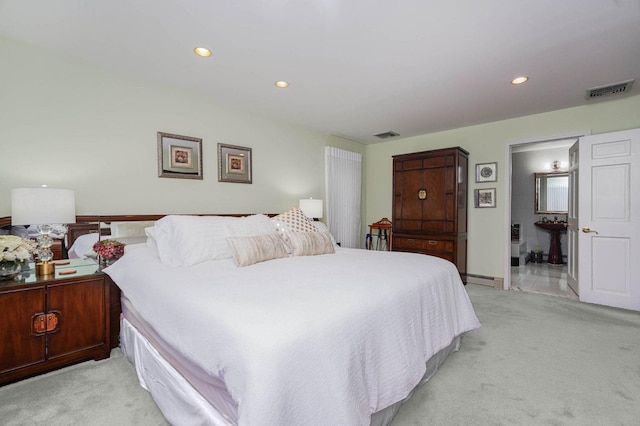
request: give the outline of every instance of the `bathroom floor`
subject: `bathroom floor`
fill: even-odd
[[[530,262],[522,266],[515,266],[511,267],[511,287],[522,291],[536,293],[558,296],[574,300],[580,300],[567,283],[567,265],[553,265],[545,262],[541,263],[536,263]]]

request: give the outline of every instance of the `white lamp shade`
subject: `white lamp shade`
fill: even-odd
[[[54,224],[62,224],[75,223],[75,195],[73,190],[48,188],[43,187],[41,188],[22,188],[12,189],[12,211],[11,213],[12,225],[31,225]]]
[[[323,214],[323,200],[317,199],[300,199],[299,202],[299,207],[306,216],[310,218],[322,218]]]

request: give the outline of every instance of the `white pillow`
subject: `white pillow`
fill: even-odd
[[[76,258],[84,259],[88,257],[96,259],[97,255],[93,250],[93,246],[98,240],[98,236],[97,232],[82,235],[77,238],[69,249],[68,254],[69,258],[73,259]],[[109,238],[109,236],[103,236],[99,239],[105,239]]]
[[[248,266],[256,263],[289,256],[283,240],[275,230],[272,233],[245,237],[228,237],[227,241],[232,249],[234,261],[238,267]]]
[[[237,236],[239,237],[261,235],[276,232],[276,227],[268,216],[261,214],[241,217],[229,223],[230,230],[233,236]]]
[[[160,257],[156,238],[155,237],[155,228],[153,227],[148,227],[143,229],[147,238],[146,240],[146,244],[147,246],[155,257]]]
[[[312,221],[312,224],[315,226],[317,230],[322,232],[323,231],[329,233],[333,245],[337,247],[337,243],[334,237],[330,232],[327,225],[325,223],[318,221]]]
[[[162,263],[171,266],[191,266],[206,261],[233,257],[232,253],[227,244],[225,238],[232,236],[228,224],[233,218],[217,216],[189,216],[169,215],[157,221],[154,226],[159,255]]]
[[[169,215],[155,222],[155,237],[161,262],[170,266],[190,266],[206,261],[233,257],[233,253],[226,239],[226,237],[259,235],[274,232],[274,226],[266,216],[260,215],[241,217],[209,216],[191,216]]]
[[[130,221],[126,222],[111,222],[110,226],[111,230],[111,237],[136,237],[145,235],[145,228],[153,226],[154,221]]]

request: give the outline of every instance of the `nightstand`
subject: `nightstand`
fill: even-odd
[[[111,284],[106,275],[99,271],[97,264],[91,260],[72,259],[67,265],[56,265],[55,276],[35,276],[35,270],[26,271],[14,280],[0,282],[0,385],[12,382],[90,359],[98,360],[109,357],[111,348],[111,330],[110,307]],[[77,271],[72,274],[64,274],[72,269]]]

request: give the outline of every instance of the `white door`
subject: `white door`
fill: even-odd
[[[579,296],[581,301],[631,309],[640,310],[640,129],[584,137],[579,140],[578,210],[578,225],[573,230],[578,234],[578,262]]]
[[[567,221],[567,282],[570,288],[578,295],[580,295],[578,283],[578,241],[579,237],[578,226],[578,196],[579,156],[579,151],[580,141],[576,141],[576,143],[569,148],[569,168],[568,172],[569,182],[569,197]]]

